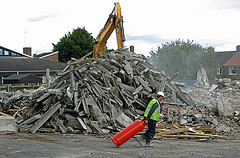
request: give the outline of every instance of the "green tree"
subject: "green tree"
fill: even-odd
[[[162,48],[158,47],[158,51],[151,51],[150,53],[150,57],[148,57],[155,67],[160,71],[164,71],[170,75],[171,76],[175,74],[178,71],[180,75],[176,79],[183,80],[195,80],[197,75],[198,67],[198,63],[201,63],[204,67],[207,73],[209,79],[211,80],[216,76],[216,72],[218,64],[218,60],[215,58],[215,54],[212,48],[212,47],[205,48],[201,46],[201,45],[189,40],[186,41],[178,39],[178,40],[173,41],[162,44]]]
[[[91,34],[84,27],[82,28],[73,29],[72,33],[68,32],[68,34],[65,34],[64,37],[60,38],[60,41],[55,44],[53,42],[53,51],[58,51],[59,53],[59,61],[62,62],[66,62],[70,60],[71,58],[71,57],[79,59],[93,50],[94,42],[95,40]]]

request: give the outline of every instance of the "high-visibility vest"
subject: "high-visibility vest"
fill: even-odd
[[[159,120],[160,110],[160,104],[158,100],[156,99],[152,99],[149,103],[145,111],[144,116],[145,117],[147,117],[149,112],[150,112],[150,110],[153,104],[157,103],[158,105],[158,106],[155,110],[150,118],[151,120],[158,121]]]

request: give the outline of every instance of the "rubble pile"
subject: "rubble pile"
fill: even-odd
[[[229,117],[233,117],[234,113],[234,111],[240,111],[240,84],[236,85],[235,85],[224,87],[219,87],[215,85],[213,85],[211,86],[215,88],[213,89],[207,89],[195,87],[187,89],[187,91],[186,91],[191,97],[198,107],[199,106],[205,106],[209,108],[213,109],[218,116]],[[224,108],[225,109],[221,109],[220,105],[223,104]],[[230,110],[225,108],[230,108]]]
[[[106,53],[97,59],[82,59],[72,62],[62,71],[57,74],[57,79],[50,87],[41,89],[32,95],[27,110],[23,116],[17,120],[19,130],[23,132],[58,132],[65,133],[69,132],[78,133],[108,133],[114,131],[119,131],[131,124],[135,120],[142,116],[149,101],[156,96],[157,91],[164,91],[166,96],[164,101],[171,103],[178,99],[187,105],[193,106],[194,104],[190,97],[182,92],[176,85],[172,84],[166,74],[162,72],[158,72],[147,60],[143,55],[133,54],[128,51]]]
[[[235,84],[236,82],[235,80],[234,84],[228,84],[228,86],[222,86],[221,82],[220,86],[217,84],[213,84],[211,88],[209,89],[198,87],[190,87],[186,89],[186,93],[191,96],[192,100],[196,103],[196,107],[198,107],[202,109],[207,109],[208,112],[209,110],[209,115],[213,116],[217,126],[218,126],[218,132],[228,133],[234,131],[239,130],[240,124],[240,114],[239,116],[240,108],[240,84]]]
[[[177,106],[165,105],[163,106],[164,112],[163,110],[162,120],[166,123],[170,124],[172,123],[176,123],[180,125],[185,126],[196,127],[205,125],[214,126],[214,127],[218,125],[218,121],[217,121],[215,113],[210,109],[204,106],[199,107],[195,106]]]
[[[24,90],[22,91],[9,92],[1,91],[0,94],[0,114],[8,116],[6,115],[9,115],[15,117],[19,116],[20,118],[24,113],[24,109],[26,109],[28,104],[27,102],[28,102],[30,94],[31,94],[35,91],[31,90]]]
[[[231,108],[237,109],[240,103],[239,86],[223,89],[214,85],[210,88],[205,88],[191,87],[187,89],[181,88],[182,84],[177,82],[172,81],[177,74],[171,78],[164,72],[159,72],[148,62],[147,58],[142,55],[132,53],[128,51],[114,52],[105,54],[96,59],[91,58],[87,59],[82,59],[70,62],[66,68],[56,74],[56,80],[48,87],[40,87],[39,89],[27,92],[13,94],[1,93],[0,108],[0,115],[10,115],[16,118],[17,127],[19,132],[29,132],[34,133],[39,132],[82,133],[87,133],[96,134],[117,132],[128,126],[137,119],[141,119],[148,103],[154,97],[158,91],[163,91],[165,95],[162,105],[162,110],[161,121],[158,125],[157,132],[157,137],[178,138],[219,138],[220,136],[205,134],[202,132],[209,132],[213,133],[220,132],[228,133],[237,126],[231,124],[233,112]]]
[[[176,139],[180,138],[189,139],[195,139],[193,138],[201,139],[224,138],[224,136],[231,137],[235,137],[240,130],[240,117],[239,113],[240,101],[240,84],[236,84],[235,80],[234,84],[222,86],[214,85],[210,88],[206,88],[202,86],[193,86],[185,88],[181,88],[183,92],[188,94],[191,97],[195,104],[194,106],[183,105],[179,104],[164,104],[162,116],[161,121],[156,129],[155,139]],[[142,134],[141,132],[139,136]]]
[[[16,123],[15,122],[15,118],[20,117],[23,115],[27,108],[29,97],[29,93],[30,95],[31,91],[25,90],[21,91],[9,92],[4,91],[0,91],[0,134],[17,133]]]

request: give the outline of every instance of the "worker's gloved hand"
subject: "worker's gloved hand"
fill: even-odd
[[[148,117],[144,117],[143,120],[147,125],[148,122],[149,117],[148,119]]]
[[[148,120],[142,120],[147,124],[148,124]]]

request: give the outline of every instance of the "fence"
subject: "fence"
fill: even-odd
[[[27,89],[35,89],[39,88],[42,84],[35,84],[31,83],[29,84],[0,84],[0,91],[4,91],[9,92],[20,90]]]

